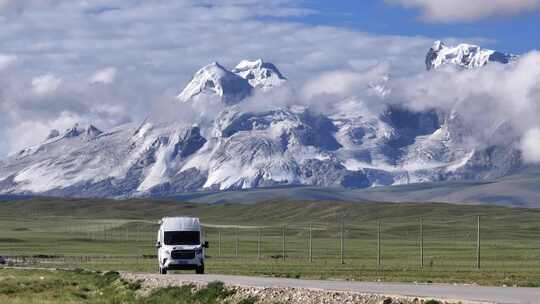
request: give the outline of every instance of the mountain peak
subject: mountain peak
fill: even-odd
[[[506,64],[517,59],[517,55],[508,54],[488,49],[481,48],[480,46],[463,43],[456,46],[448,46],[442,41],[436,40],[426,55],[426,66],[427,70],[435,69],[447,64],[452,64],[460,68],[468,69],[481,67],[491,62],[498,62],[504,64]]]
[[[85,130],[85,134],[87,137],[88,138],[94,138],[98,136],[103,133],[103,132],[93,125],[91,123]]]
[[[281,85],[286,79],[277,68],[273,63],[265,62],[261,59],[252,60],[243,60],[231,71],[234,73],[245,79],[249,82],[251,86],[265,90]]]
[[[273,63],[266,62],[261,59],[255,60],[243,60],[231,71],[221,65],[217,62],[213,62],[205,66],[195,73],[190,82],[177,97],[180,101],[185,102],[195,100],[203,96],[217,96],[226,104],[235,104],[251,94],[254,88],[258,89],[267,90],[282,84],[286,79]]]
[[[440,51],[442,49],[446,47],[446,43],[445,42],[440,40],[436,40],[431,48],[431,50],[436,51]]]
[[[74,126],[66,130],[65,135],[64,133],[64,138],[71,138],[78,137],[82,135],[87,139],[91,139],[96,137],[103,133],[103,132],[93,125],[91,124],[85,127],[82,127],[79,123],[75,123]]]
[[[83,132],[83,131],[80,127],[79,123],[75,123],[73,127],[67,129],[64,135],[65,138],[69,138],[76,137],[82,134]]]
[[[181,102],[187,102],[198,98],[203,95],[210,96],[218,96],[225,104],[233,104],[250,95],[252,87],[250,85],[245,79],[228,70],[217,62],[213,62],[210,64],[205,66],[196,72],[190,82],[177,97]]]

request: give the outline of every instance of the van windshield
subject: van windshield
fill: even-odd
[[[200,245],[200,231],[165,231],[164,234],[164,241],[165,245]]]

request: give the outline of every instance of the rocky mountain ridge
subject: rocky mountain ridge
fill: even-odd
[[[306,185],[326,187],[365,188],[370,187],[441,181],[494,179],[506,175],[522,165],[520,153],[512,137],[498,138],[499,132],[493,132],[492,145],[474,146],[467,141],[469,129],[456,113],[433,110],[418,112],[396,105],[387,105],[382,112],[372,112],[354,97],[335,102],[345,105],[332,113],[318,113],[307,107],[277,107],[271,110],[243,111],[237,105],[258,90],[268,91],[285,83],[286,79],[275,65],[259,60],[241,62],[231,71],[217,63],[213,63],[200,69],[178,96],[179,103],[196,102],[204,98],[213,98],[225,105],[225,109],[216,115],[209,125],[195,125],[184,122],[161,122],[147,121],[119,126],[104,132],[93,126],[82,127],[77,125],[63,133],[53,130],[45,142],[27,149],[0,162],[0,194],[39,194],[65,196],[100,197],[167,196],[185,192],[244,189],[285,185]],[[425,60],[431,62],[430,70],[448,64],[469,67],[481,66],[498,56],[474,48],[458,52],[459,56],[449,56],[450,50],[441,43],[434,43]],[[387,91],[381,84],[372,90],[385,98]]]

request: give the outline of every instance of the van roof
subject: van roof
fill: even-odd
[[[161,226],[164,231],[200,231],[200,222],[198,218],[190,217],[166,217],[161,220]]]

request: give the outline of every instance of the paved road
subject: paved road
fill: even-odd
[[[374,283],[360,282],[307,280],[261,277],[234,276],[220,275],[201,275],[175,274],[164,276],[157,274],[141,274],[135,274],[139,279],[165,280],[179,282],[196,282],[205,283],[217,280],[232,285],[255,287],[285,287],[328,290],[329,291],[338,291],[368,293],[399,296],[430,298],[442,300],[468,301],[507,304],[511,303],[524,304],[540,303],[540,288],[518,288],[496,287],[482,287],[462,285],[422,284],[386,283]]]

